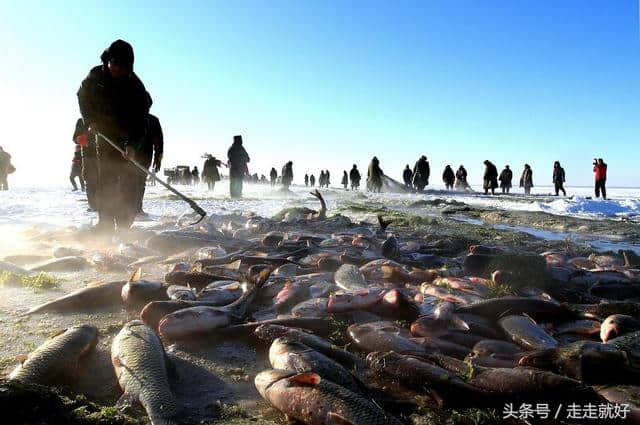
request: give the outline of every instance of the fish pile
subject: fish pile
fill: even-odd
[[[252,344],[266,346],[270,368],[255,375],[255,387],[265,401],[288,417],[306,424],[402,424],[417,405],[425,403],[432,408],[483,408],[500,410],[507,404],[547,404],[551,406],[629,404],[628,423],[638,423],[640,386],[640,261],[630,252],[580,257],[566,251],[530,253],[493,245],[472,245],[461,253],[448,241],[427,239],[388,230],[389,222],[380,217],[377,228],[368,223],[354,223],[344,216],[327,217],[322,195],[313,193],[323,202],[321,212],[292,209],[274,220],[250,215],[212,216],[195,231],[173,230],[149,233],[144,244],[130,243],[120,247],[120,252],[85,259],[70,249],[58,251],[59,258],[43,262],[23,272],[91,267],[128,270],[152,263],[165,264],[168,269],[163,281],[143,280],[139,269],[128,279],[84,288],[34,308],[25,314],[82,310],[117,304],[140,312],[139,319],[126,323],[113,342],[110,356],[123,396],[118,405],[141,404],[153,424],[188,423],[186,410],[175,401],[170,384],[171,361],[163,345],[188,340],[204,344],[216,343],[212,336],[228,338],[248,337]],[[65,379],[81,358],[95,346],[98,336],[96,328],[88,324],[66,330],[38,347],[11,375],[11,379],[51,385]]]

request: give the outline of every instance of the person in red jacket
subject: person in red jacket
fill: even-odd
[[[600,158],[594,161],[595,183],[595,195],[598,199],[601,191],[603,197],[606,201],[606,187],[605,187],[607,175],[607,164]]]

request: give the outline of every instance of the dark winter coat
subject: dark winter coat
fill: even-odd
[[[375,159],[371,161],[368,170],[368,180],[371,185],[377,187],[381,187],[383,183],[383,176],[384,174],[379,165],[379,160]]]
[[[500,182],[500,187],[505,188],[510,188],[512,187],[512,183],[513,173],[511,169],[504,168],[502,171],[499,178]]]
[[[455,175],[451,167],[446,167],[443,173],[442,178],[445,183],[450,185],[454,185],[453,184],[455,180]]]
[[[96,125],[101,132],[123,146],[130,145],[136,150],[140,149],[147,127],[147,117],[152,100],[144,85],[133,71],[121,78],[112,78],[105,61],[102,65],[94,67],[83,81],[77,93],[81,114],[86,125]]]
[[[228,158],[230,174],[231,177],[242,177],[248,173],[248,169],[247,165],[250,161],[249,155],[243,147],[241,142],[234,141],[232,145],[228,151]]]
[[[498,187],[498,181],[497,183],[498,174],[497,169],[494,164],[490,162],[486,164],[483,179],[484,182],[482,186],[486,189],[494,189]]]
[[[352,168],[350,171],[350,176],[349,174],[350,180],[351,182],[359,184],[359,183],[361,179],[361,175],[358,169],[356,168]]]
[[[220,180],[220,176],[219,174],[218,167],[222,165],[221,161],[216,159],[215,157],[211,157],[206,160],[203,166],[202,173],[202,178],[206,180],[211,180],[215,182]]]
[[[564,183],[565,181],[565,172],[563,167],[559,166],[560,167],[554,167],[553,176],[553,183],[558,184]]]
[[[412,181],[413,172],[412,171],[410,168],[406,167],[403,172],[403,180],[405,184],[410,185]]]
[[[530,168],[525,168],[521,176],[520,183],[520,187],[533,187],[532,173],[532,169]]]
[[[416,163],[414,167],[413,174],[413,184],[416,186],[427,186],[430,175],[430,168],[429,163],[426,159],[420,158]]]

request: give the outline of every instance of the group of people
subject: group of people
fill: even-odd
[[[77,120],[73,138],[75,147],[70,180],[76,190],[75,178],[80,178],[80,188],[86,190],[90,210],[98,210],[99,218],[97,229],[108,233],[129,228],[137,214],[141,212],[147,174],[133,165],[128,159],[135,159],[144,169],[151,167],[157,173],[160,169],[163,153],[163,134],[159,119],[150,113],[152,98],[134,71],[134,51],[130,44],[122,40],[116,40],[100,56],[101,64],[93,68],[82,82],[77,94],[81,118]],[[242,197],[243,182],[249,175],[249,156],[243,145],[242,136],[236,135],[227,153],[231,198]],[[411,170],[408,164],[403,173],[404,184],[421,192],[429,184],[430,168],[427,158],[423,154]],[[513,174],[507,165],[499,177],[495,166],[488,159],[485,163],[484,192],[494,194],[499,182],[504,193],[510,191]],[[380,192],[386,178],[377,157],[373,157],[367,171],[367,191]],[[442,176],[447,189],[468,189],[467,173],[462,165],[455,173],[448,164]],[[202,178],[211,190],[220,179],[218,168],[224,163],[208,154],[202,172]],[[10,155],[0,148],[0,189],[8,190],[7,175],[16,170],[10,163]],[[596,195],[606,197],[606,164],[599,158],[594,164],[596,179]],[[350,181],[353,190],[359,189],[361,176],[355,164],[350,172],[344,171],[341,183],[346,189]],[[557,194],[564,191],[565,172],[557,161],[554,167],[553,180]],[[528,194],[533,186],[532,168],[526,164],[519,183]],[[292,162],[288,161],[283,168],[279,179],[287,189],[293,181]],[[320,187],[330,187],[330,172],[321,171],[319,181]],[[315,186],[315,176],[305,174],[305,185]],[[271,184],[275,185],[278,178],[276,170],[272,169],[270,175]],[[266,183],[266,176],[259,180]]]

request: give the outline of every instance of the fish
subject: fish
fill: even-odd
[[[605,343],[614,338],[633,332],[640,330],[640,321],[631,316],[619,314],[608,316],[599,328],[601,340]]]
[[[578,314],[586,315],[588,317],[592,317],[604,319],[611,315],[620,314],[631,316],[640,321],[640,304],[632,301],[604,301],[597,304],[582,304],[572,305],[572,309]]]
[[[355,292],[341,293],[334,294],[329,297],[327,308],[328,313],[344,313],[354,311],[367,309],[379,303],[382,299],[384,294],[382,289],[376,288],[370,288],[368,289],[362,289]]]
[[[614,384],[637,383],[640,376],[640,369],[631,365],[625,352],[610,344],[605,344],[593,341],[586,341],[582,340],[561,347],[525,353],[519,360],[519,366],[528,366],[546,370],[565,375],[569,377],[592,385],[603,384]]]
[[[625,282],[617,284],[615,283],[608,283],[599,281],[599,282],[595,284],[589,289],[589,293],[598,297],[605,298],[611,300],[624,300],[632,298],[640,298],[640,284],[633,284]]]
[[[350,264],[344,264],[334,273],[334,281],[339,288],[348,291],[354,291],[368,287],[367,286],[367,282],[364,275],[358,267]]]
[[[122,289],[128,281],[114,281],[93,286],[89,286],[77,290],[58,298],[35,307],[22,314],[29,315],[37,313],[50,312],[61,312],[84,311],[99,307],[104,307],[118,305],[122,305]]]
[[[217,281],[206,286],[197,296],[197,300],[200,301],[205,302],[212,306],[222,306],[230,304],[234,302],[240,298],[244,292],[243,286],[239,283],[241,282],[225,280],[226,281]]]
[[[192,307],[205,306],[209,306],[213,307],[218,305],[203,301],[168,300],[164,300],[160,301],[151,301],[143,307],[140,313],[140,319],[148,326],[157,331],[160,320],[167,315],[174,312]]]
[[[415,321],[420,315],[420,310],[417,304],[410,299],[401,291],[397,289],[392,289],[384,293],[381,300],[372,306],[373,312],[384,317],[390,317],[398,320]]]
[[[487,368],[479,366],[474,366],[472,375],[468,383],[481,390],[495,394],[494,401],[500,407],[506,402],[519,403],[523,402],[532,403],[583,403],[599,404],[604,402],[603,398],[591,387],[577,380],[550,372],[527,367],[503,368]]]
[[[509,315],[500,319],[498,323],[508,337],[515,343],[528,350],[538,350],[550,348],[554,348],[558,346],[558,342],[541,327],[530,318],[525,316],[515,315]]]
[[[254,335],[264,342],[272,343],[276,338],[285,337],[300,342],[314,350],[317,351],[351,369],[362,367],[362,361],[356,356],[348,351],[338,348],[327,340],[309,332],[291,327],[274,324],[262,324],[255,329]]]
[[[111,349],[111,359],[119,385],[124,393],[119,404],[136,401],[142,405],[153,425],[176,425],[184,423],[183,409],[178,404],[170,388],[167,356],[161,341],[151,329],[138,319],[125,324],[121,331],[114,338]]]
[[[286,317],[285,317],[253,322],[248,322],[236,325],[232,325],[225,328],[220,329],[219,334],[224,335],[229,335],[233,337],[252,334],[260,325],[277,325],[292,328],[297,328],[311,332],[315,335],[323,337],[328,337],[331,331],[329,319],[323,318]]]
[[[167,289],[167,295],[169,299],[173,300],[196,301],[197,295],[194,289],[188,286],[170,285]]]
[[[112,253],[97,253],[92,256],[90,260],[90,264],[98,270],[103,271],[123,272],[127,270],[129,264],[131,264],[136,261],[136,258],[124,256]]]
[[[119,255],[126,257],[141,258],[155,256],[160,256],[159,252],[150,249],[137,244],[131,243],[121,243],[118,247],[117,251]]]
[[[69,383],[77,372],[79,359],[94,349],[98,341],[98,329],[90,325],[80,325],[66,329],[56,334],[30,353],[25,361],[11,372],[8,379],[30,384],[53,385],[65,382]]]
[[[40,255],[22,254],[17,255],[12,255],[4,257],[2,262],[0,260],[0,272],[5,271],[10,272],[13,267],[16,275],[25,275],[29,273],[20,267],[36,263],[40,263],[49,259],[49,256]]]
[[[310,295],[309,286],[303,283],[288,281],[280,292],[276,296],[274,302],[274,307],[277,312],[281,313],[291,309],[295,305],[307,299]]]
[[[414,353],[426,352],[426,349],[416,342],[410,339],[411,335],[406,329],[399,328],[392,322],[381,321],[362,324],[354,324],[348,327],[347,332],[350,338],[360,350],[366,352],[381,351],[385,352],[392,351],[399,353],[409,352]]]
[[[438,394],[438,399],[444,400],[444,403],[450,407],[459,407],[476,406],[486,404],[483,400],[487,398],[486,394],[481,390],[468,384],[455,373],[410,355],[404,355],[393,352],[373,352],[368,354],[366,360],[370,368],[377,374],[386,376],[399,381],[403,386],[420,392],[433,391]]]
[[[266,269],[253,276],[250,271],[245,280],[250,286],[238,300],[224,307],[201,306],[191,307],[168,314],[159,322],[158,329],[160,335],[172,340],[187,338],[195,334],[209,332],[233,324],[241,322],[245,317],[249,306],[254,300],[258,292],[271,273],[272,269]]]
[[[569,333],[587,336],[599,334],[601,330],[601,325],[599,321],[583,319],[581,320],[576,320],[562,323],[562,324],[555,326],[555,332],[558,334],[562,334]]]
[[[169,284],[185,285],[189,285],[198,289],[202,289],[210,283],[225,280],[229,280],[229,276],[220,276],[202,272],[197,272],[177,270],[178,271],[171,271],[165,275],[165,282]]]
[[[329,314],[328,309],[328,298],[313,298],[302,302],[298,304],[291,309],[291,315],[295,317],[316,317],[318,318],[325,317]]]
[[[261,243],[263,247],[267,247],[274,248],[278,246],[278,244],[284,240],[284,234],[283,234],[279,232],[271,231],[273,232],[268,232],[262,239]]]
[[[398,420],[367,399],[323,378],[317,373],[302,373],[298,374],[294,372],[270,369],[260,372],[254,380],[255,385],[262,397],[287,416],[309,425],[337,424],[342,425],[401,425]]]
[[[205,259],[214,259],[223,257],[227,255],[227,253],[225,249],[219,246],[215,246],[211,247],[203,247],[197,250],[195,256],[198,260]]]
[[[74,257],[78,257],[84,255],[84,251],[81,250],[76,248],[66,247],[58,247],[53,250],[53,257],[55,258]]]
[[[31,266],[28,270],[31,272],[72,272],[84,270],[89,267],[89,263],[85,258],[76,256],[70,256],[68,257],[55,258]]]
[[[379,215],[377,216],[379,227],[380,225],[380,229],[378,229],[379,234],[385,235],[383,234],[385,234],[388,227],[392,222],[393,224],[393,220],[384,220],[383,215]]]
[[[122,288],[121,294],[124,305],[129,306],[134,306],[144,304],[154,300],[164,300],[168,299],[167,288],[162,282],[141,280],[141,270],[139,269],[135,272],[134,272],[129,280]]]
[[[503,316],[508,315],[526,314],[535,320],[548,321],[558,321],[579,318],[579,315],[574,312],[565,305],[550,301],[532,298],[514,297],[503,297],[490,299],[478,302],[474,304],[459,306],[456,311],[458,313],[468,313],[482,316],[496,320]]]
[[[153,255],[155,256],[151,256],[143,257],[127,265],[127,269],[136,269],[144,265],[158,263],[165,259],[165,257],[160,255]]]
[[[323,378],[333,382],[356,393],[367,394],[366,386],[355,376],[336,361],[302,343],[299,339],[284,336],[274,339],[270,347],[268,356],[270,364],[274,369],[287,370],[291,370],[299,373],[308,372],[315,372]]]

